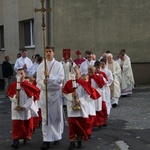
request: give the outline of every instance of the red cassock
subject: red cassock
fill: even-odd
[[[27,120],[13,120],[12,123],[13,128],[12,131],[13,129],[12,135],[14,140],[19,139],[30,139],[33,133],[34,126],[33,119],[34,118],[31,118]],[[38,88],[35,86],[31,84],[26,81],[22,81],[24,82],[21,82],[20,86],[24,89],[26,94],[27,94],[28,97],[32,97],[33,95],[34,99],[35,100],[39,100],[39,96],[40,92],[39,88]],[[13,82],[9,87],[7,91],[8,96],[12,98],[13,98],[16,93],[17,82]]]
[[[94,120],[93,126],[98,126],[99,127],[105,124],[108,116],[107,113],[107,109],[105,101],[102,101],[102,110],[100,111],[96,111],[96,116]]]
[[[88,129],[87,124],[88,118],[78,117],[69,117],[69,139],[73,139],[77,136],[76,135],[80,138],[83,138],[84,140],[88,140]],[[89,83],[82,79],[77,79],[76,82],[81,85],[84,89],[90,96],[93,100],[97,100],[101,95],[100,94],[95,88],[91,87]],[[63,93],[67,94],[75,92],[74,91],[72,84],[72,80],[69,80],[65,85],[63,89]]]
[[[86,60],[82,58],[80,59],[79,60],[78,58],[73,61],[75,62],[77,66],[79,66]]]
[[[13,120],[12,123],[12,132],[13,140],[24,139],[25,139],[29,140],[31,137],[33,133],[34,126],[33,122],[33,118],[31,118],[27,120]]]

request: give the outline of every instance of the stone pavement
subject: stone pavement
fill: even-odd
[[[100,129],[96,128],[93,129],[93,133],[91,139],[86,142],[83,142],[83,146],[82,150],[150,150],[150,86],[139,86],[134,89],[132,96],[128,97],[121,97],[119,102],[119,106],[111,110],[111,114],[108,120],[108,126]],[[9,99],[4,97],[2,92],[0,92],[0,150],[11,150],[12,139],[11,136],[11,127],[10,106],[11,104]],[[42,143],[42,139],[41,128],[37,128],[32,138],[28,143],[29,144],[23,145],[21,141],[20,143],[19,149],[24,150],[39,150]],[[69,144],[68,137],[68,127],[66,126],[63,134],[63,138],[58,146],[51,145],[50,149],[67,150],[68,144]]]

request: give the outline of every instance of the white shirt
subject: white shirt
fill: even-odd
[[[26,64],[26,68],[28,69],[25,69],[26,75],[27,76],[28,76],[29,70],[33,64],[30,58],[26,57],[25,58],[21,57],[17,59],[14,66],[14,70],[17,72],[18,69],[24,66],[24,64]]]
[[[39,65],[39,64],[35,62],[31,67],[29,70],[28,76],[30,77],[34,75],[37,70],[37,69]]]
[[[87,60],[83,62],[80,66],[81,74],[88,74],[88,68],[90,65],[94,65],[95,61],[93,60],[90,61],[90,62]]]

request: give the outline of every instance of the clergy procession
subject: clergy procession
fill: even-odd
[[[31,60],[27,55],[27,50],[23,49],[21,54],[17,59],[14,66],[14,70],[16,73],[16,82],[11,83],[7,88],[6,93],[11,102],[12,135],[13,144],[10,146],[14,149],[18,149],[21,142],[23,141],[23,144],[30,142],[33,134],[37,128],[41,128],[42,137],[41,146],[39,149],[44,150],[51,149],[51,144],[56,145],[61,144],[61,139],[63,138],[64,126],[67,126],[68,132],[68,147],[65,149],[71,150],[84,147],[83,140],[86,141],[90,140],[93,128],[99,128],[103,127],[107,128],[108,120],[112,108],[115,109],[119,104],[119,100],[121,96],[130,96],[134,87],[134,78],[132,70],[130,58],[126,53],[126,49],[121,49],[116,60],[110,50],[105,52],[97,60],[96,57],[91,51],[83,51],[77,50],[75,53],[77,57],[76,59],[71,59],[71,50],[64,51],[62,60],[58,62],[55,58],[55,51],[53,46],[46,46],[44,58],[38,54],[34,55]],[[84,53],[85,57],[82,57],[82,53]]]

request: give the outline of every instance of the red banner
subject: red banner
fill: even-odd
[[[70,58],[71,56],[71,49],[63,49],[63,56],[64,60],[66,60]]]

